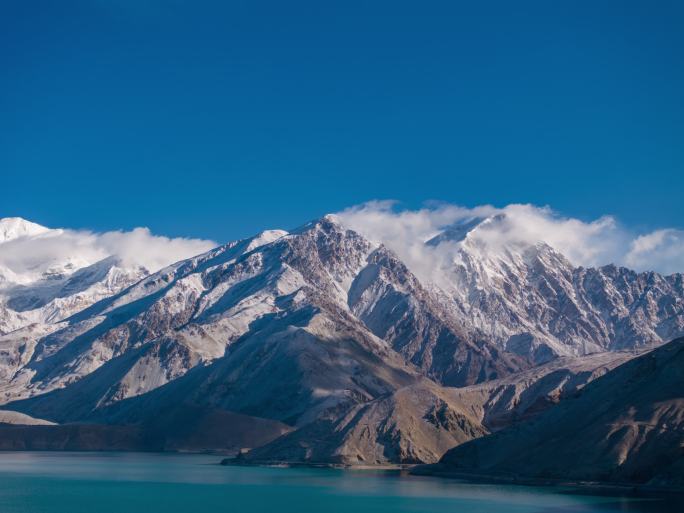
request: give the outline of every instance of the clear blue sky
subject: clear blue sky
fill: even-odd
[[[269,227],[292,227],[324,213],[375,198],[396,198],[409,207],[420,206],[426,199],[466,204],[525,202],[550,205],[562,213],[587,219],[610,212],[632,227],[684,226],[684,1],[399,2],[363,1],[313,2],[102,0],[48,2],[7,0],[0,3],[0,216],[18,215],[49,225],[103,230],[147,225],[156,233],[208,237],[223,241]]]

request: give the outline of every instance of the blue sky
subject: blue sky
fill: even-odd
[[[396,199],[412,209],[431,199],[464,205],[526,203],[551,206],[565,215],[590,220],[609,213],[636,230],[684,226],[684,30],[684,2],[589,1],[585,2],[227,2],[97,1],[33,2],[9,0],[0,5],[0,216],[22,216],[46,225],[103,230],[149,226],[153,232],[228,240],[269,227],[291,227],[323,214],[373,199]]]

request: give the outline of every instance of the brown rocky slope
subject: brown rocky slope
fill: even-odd
[[[621,365],[588,385],[574,397],[541,414],[531,421],[515,425],[492,435],[462,445],[447,452],[437,465],[421,470],[433,473],[468,473],[645,484],[653,486],[684,487],[684,338],[679,338],[661,347]]]

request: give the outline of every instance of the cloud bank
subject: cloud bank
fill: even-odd
[[[115,231],[99,233],[78,230],[54,229],[30,236],[22,236],[0,244],[0,270],[13,281],[19,281],[34,279],[52,267],[70,264],[75,268],[87,266],[110,256],[118,257],[124,266],[131,267],[142,266],[152,273],[174,262],[197,255],[217,246],[215,242],[207,240],[184,238],[171,238],[154,235],[146,228],[136,228],[131,231]]]
[[[671,228],[663,229],[644,234],[634,233],[609,215],[589,222],[562,216],[550,208],[524,204],[513,204],[500,208],[487,205],[470,208],[447,204],[439,204],[416,210],[401,210],[393,201],[374,201],[350,208],[336,214],[342,223],[374,241],[383,243],[396,252],[423,278],[433,279],[438,268],[455,254],[455,243],[443,243],[436,247],[426,246],[426,242],[450,227],[457,226],[475,218],[491,218],[495,216],[494,221],[481,224],[470,236],[481,248],[492,251],[507,247],[523,246],[544,242],[565,255],[574,265],[589,267],[612,263],[641,271],[652,270],[666,274],[684,271],[684,231]]]

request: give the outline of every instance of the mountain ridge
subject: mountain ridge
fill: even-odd
[[[684,329],[682,276],[635,272],[611,266],[598,269],[575,267],[548,244],[516,245],[491,254],[479,245],[476,231],[506,218],[478,219],[422,243],[432,251],[451,250],[447,284],[424,281],[387,244],[371,241],[331,214],[289,232],[274,230],[228,243],[144,276],[65,316],[0,334],[0,398],[3,408],[50,422],[113,426],[114,431],[92,428],[103,436],[113,436],[120,425],[136,448],[146,436],[168,441],[162,446],[198,450],[251,450],[242,456],[244,462],[371,464],[436,462],[449,448],[543,414],[640,351]],[[70,273],[79,280],[59,282],[55,290],[76,294],[90,283],[101,284],[118,262],[114,258]],[[227,425],[235,419],[262,437],[246,438]],[[30,296],[15,294],[12,305],[19,308],[36,306]],[[62,429],[55,444],[81,434]],[[203,448],[194,429],[212,434]]]

